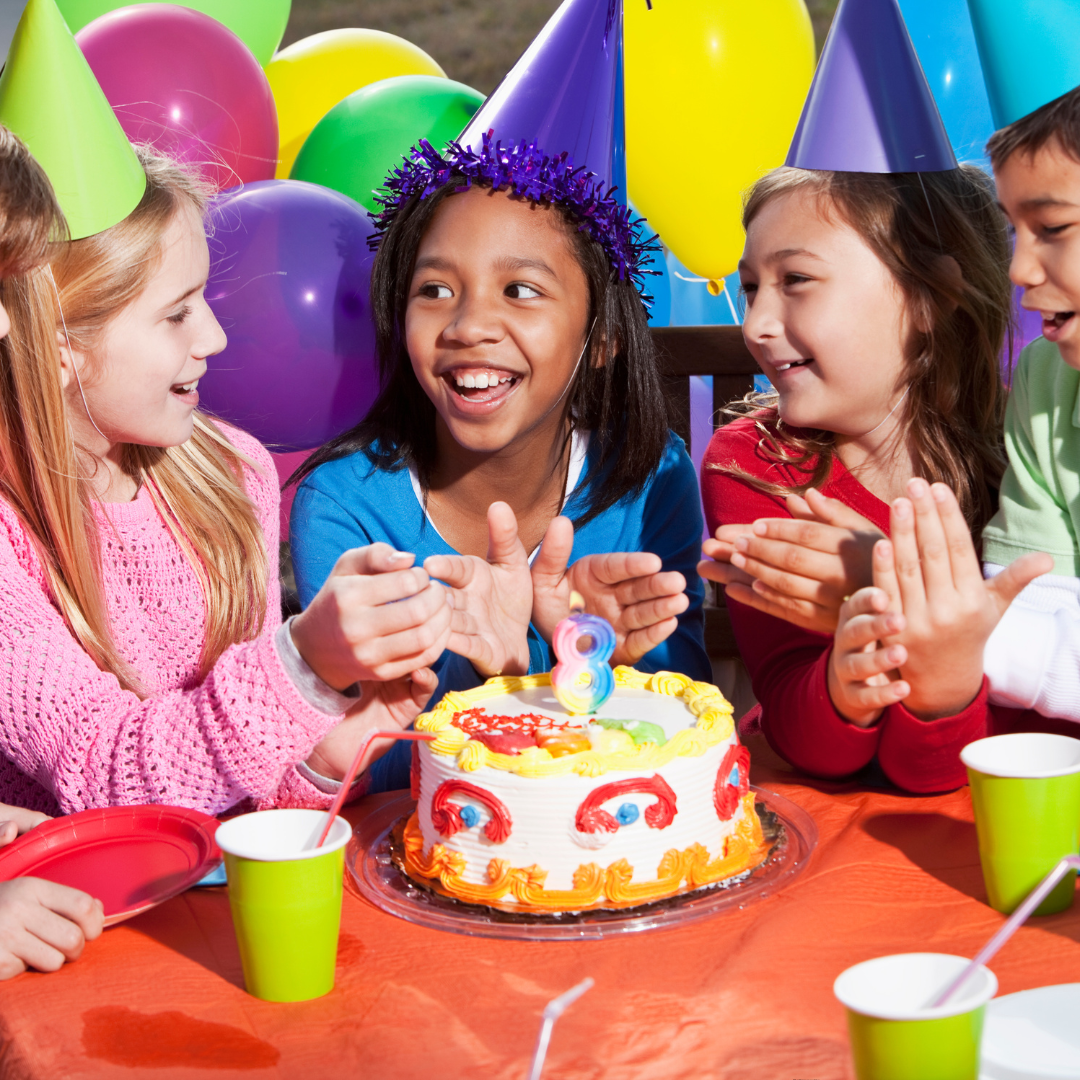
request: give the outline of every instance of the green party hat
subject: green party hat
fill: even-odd
[[[72,240],[93,235],[123,220],[138,204],[145,189],[145,173],[95,77],[53,0],[29,0],[16,30],[0,81],[0,122],[21,138],[48,175],[66,218]]]

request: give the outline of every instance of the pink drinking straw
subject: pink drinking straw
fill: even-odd
[[[947,1003],[976,971],[980,967],[988,962],[1004,945],[1071,869],[1080,869],[1080,855],[1065,856],[1013,913],[973,960],[967,965],[956,979],[929,1005],[932,1009]]]
[[[365,754],[374,740],[380,738],[396,740],[428,741],[435,740],[438,736],[436,732],[396,731],[372,731],[364,738],[349,768],[341,783],[341,787],[333,803],[327,812],[326,821],[317,841],[312,847],[319,848],[324,844],[334,821],[340,811]]]

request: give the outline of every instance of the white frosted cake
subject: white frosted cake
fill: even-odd
[[[446,694],[434,710],[419,717],[415,728],[439,734],[436,741],[415,744],[412,783],[417,808],[404,827],[404,866],[408,875],[444,894],[469,903],[545,912],[635,906],[714,884],[747,871],[764,860],[768,850],[749,789],[749,753],[738,743],[730,705],[715,686],[668,672],[651,675],[618,666],[615,692],[593,716],[572,716],[555,699],[548,675],[494,678],[472,691]]]

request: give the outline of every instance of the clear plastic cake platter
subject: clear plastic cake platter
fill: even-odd
[[[523,940],[566,941],[603,938],[615,935],[673,928],[758,903],[791,884],[803,871],[817,842],[817,830],[809,814],[783,796],[751,786],[766,835],[774,843],[767,859],[757,868],[717,884],[632,908],[541,914],[468,904],[436,893],[410,880],[396,865],[392,851],[392,831],[416,806],[407,793],[385,804],[360,822],[346,850],[346,863],[354,890],[382,911],[427,928],[468,935]]]

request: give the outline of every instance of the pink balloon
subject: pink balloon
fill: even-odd
[[[236,35],[209,15],[172,4],[152,3],[120,8],[91,21],[75,37],[129,139],[149,144],[174,158],[198,166],[205,178],[220,189],[273,177],[278,153],[278,132],[275,106],[268,80],[253,54]]]

